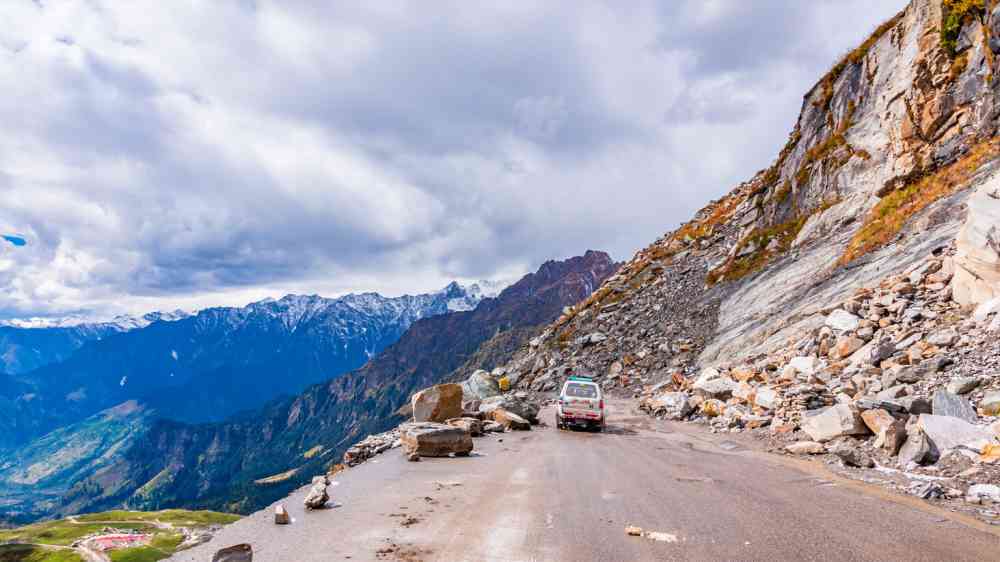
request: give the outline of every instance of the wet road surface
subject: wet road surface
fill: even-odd
[[[658,421],[633,414],[625,403],[614,403],[606,434],[560,431],[551,426],[477,439],[475,457],[408,462],[394,449],[360,466],[337,475],[330,492],[335,508],[305,513],[302,504],[305,488],[283,501],[294,519],[292,526],[273,525],[273,506],[224,529],[209,543],[174,556],[171,560],[208,562],[216,549],[246,541],[253,545],[255,562],[300,562],[353,560],[454,561],[631,561],[678,560],[983,561],[1000,559],[1000,535],[991,527],[910,498],[835,477],[817,464],[792,461],[754,450],[754,446],[690,426]],[[628,524],[656,534],[634,538],[624,533]],[[542,419],[552,421],[548,409]]]

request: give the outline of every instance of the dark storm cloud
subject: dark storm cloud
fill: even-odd
[[[838,55],[862,39],[875,24],[902,7],[902,1],[780,2],[713,1],[513,3],[286,2],[233,0],[201,4],[64,0],[41,4],[3,3],[0,16],[13,24],[0,31],[0,78],[6,86],[0,108],[0,230],[22,233],[29,245],[0,252],[0,317],[114,312],[238,302],[277,291],[329,292],[370,289],[392,292],[428,290],[450,279],[508,276],[590,248],[605,248],[622,260],[770,161],[786,137],[804,92]]]

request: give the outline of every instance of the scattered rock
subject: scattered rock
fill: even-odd
[[[949,382],[946,386],[947,391],[953,394],[959,395],[968,393],[978,387],[981,381],[976,377],[960,377]]]
[[[987,444],[994,441],[993,433],[986,427],[973,425],[957,417],[937,415],[922,414],[919,418],[917,425],[938,451],[942,452],[962,446],[974,449],[978,452]]]
[[[898,461],[901,466],[905,467],[912,463],[919,465],[934,462],[937,456],[934,447],[923,432],[917,428],[908,432],[906,441],[900,449],[898,455]]]
[[[767,387],[758,387],[755,394],[754,401],[755,405],[770,410],[774,410],[779,401],[778,393],[774,389]]]
[[[286,525],[291,523],[291,519],[284,505],[279,503],[275,508],[274,517],[274,523],[278,525]]]
[[[818,454],[822,454],[826,452],[825,446],[821,443],[810,441],[800,441],[786,446],[784,449],[790,453],[803,455],[807,454],[811,455]]]
[[[801,427],[814,441],[823,442],[845,435],[865,435],[868,431],[856,408],[848,404],[841,403],[829,407],[819,413],[805,417],[801,423]]]
[[[643,532],[642,528],[635,526],[626,526],[625,531],[626,535],[631,536],[642,536]]]
[[[411,399],[414,422],[435,422],[442,423],[448,419],[462,416],[462,406],[463,390],[460,384],[448,383],[434,386],[415,393]]]
[[[484,421],[483,427],[483,431],[490,433],[494,432],[498,432],[502,433],[505,429],[503,425],[491,420],[487,421]]]
[[[842,309],[836,309],[826,318],[825,325],[839,332],[852,332],[858,329],[861,319],[855,315]]]
[[[503,408],[494,408],[489,414],[492,420],[500,424],[507,429],[514,430],[531,430],[531,424],[526,420],[520,416]]]
[[[464,381],[461,384],[464,400],[468,401],[475,400],[480,400],[499,395],[501,391],[498,383],[489,373],[484,370],[477,370]]]
[[[891,454],[895,455],[906,440],[905,423],[901,420],[897,419],[883,409],[874,409],[862,412],[861,417],[865,424],[877,437],[875,446],[884,448]]]
[[[865,453],[855,446],[845,443],[841,443],[829,451],[837,456],[847,466],[863,468],[870,468],[874,466],[873,460]]]
[[[212,559],[212,562],[252,562],[253,558],[253,551],[251,545],[244,543],[217,550]]]
[[[664,392],[645,400],[642,405],[643,409],[656,416],[662,416],[668,419],[677,420],[685,418],[695,410],[687,394],[683,392]]]
[[[907,489],[911,494],[922,499],[935,499],[943,497],[946,492],[943,486],[936,482],[916,482]]]
[[[329,496],[327,491],[328,481],[325,477],[317,477],[313,479],[312,487],[303,502],[306,508],[311,510],[316,509],[324,509],[329,500]]]
[[[463,429],[469,432],[472,437],[483,436],[483,423],[480,419],[465,417],[455,418],[447,420],[446,424]]]
[[[971,404],[965,399],[945,389],[939,389],[934,394],[932,398],[932,411],[935,416],[948,416],[958,418],[971,423],[976,421],[978,417]]]
[[[840,336],[837,340],[830,354],[831,358],[838,359],[849,357],[865,345],[865,342],[860,338],[853,336]]]
[[[703,396],[712,398],[725,399],[731,396],[738,387],[738,383],[728,377],[720,377],[707,380],[697,380],[692,387],[695,391]]]
[[[1000,503],[1000,486],[989,484],[977,484],[970,487],[966,493],[966,501],[979,504],[984,503]]]
[[[983,415],[988,416],[1000,416],[1000,391],[990,391],[992,392],[987,392],[979,403],[979,407]]]
[[[491,416],[491,412],[496,409],[503,409],[513,413],[532,424],[538,424],[538,414],[541,408],[539,404],[531,399],[526,393],[520,392],[510,394],[506,394],[485,399],[480,406],[479,410],[483,413],[486,419],[496,419]]]

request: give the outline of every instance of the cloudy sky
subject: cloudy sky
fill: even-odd
[[[698,0],[558,2],[328,2],[324,0],[4,0],[0,13],[0,234],[21,234],[27,245],[0,244],[0,318],[86,316],[239,303],[290,292],[332,294],[363,289],[395,294],[441,288],[449,279],[508,278],[535,268],[546,259],[567,257],[595,247],[623,260],[774,159],[795,119],[804,93],[837,58],[905,4],[904,0]]]

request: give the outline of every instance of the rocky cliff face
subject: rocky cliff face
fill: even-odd
[[[604,252],[588,252],[583,256],[547,264],[503,291],[497,298],[486,298],[472,310],[418,319],[395,344],[361,368],[308,389],[297,397],[274,402],[263,408],[221,423],[194,425],[164,420],[156,421],[120,444],[106,462],[86,464],[94,470],[85,477],[63,482],[42,507],[41,513],[68,513],[122,505],[145,509],[184,505],[210,506],[243,511],[258,508],[282,496],[339,460],[345,449],[365,435],[387,429],[399,423],[398,411],[415,391],[440,382],[469,361],[488,366],[508,358],[498,343],[489,354],[476,354],[483,342],[503,342],[514,350],[559,315],[564,308],[585,298],[618,268]],[[25,473],[25,467],[12,466],[0,471],[0,476],[18,477]],[[83,422],[78,429],[86,434],[91,424]]]
[[[607,381],[609,387],[630,387],[663,380],[672,372],[723,361],[733,362],[779,348],[821,326],[826,308],[851,296],[852,292],[920,263],[935,249],[957,242],[956,271],[952,287],[957,301],[971,305],[997,295],[1000,261],[997,231],[997,129],[999,81],[994,80],[996,53],[1000,52],[1000,8],[989,3],[916,0],[837,64],[805,95],[799,119],[774,164],[699,212],[691,221],[642,250],[597,292],[547,328],[539,339],[518,353],[508,367],[526,387],[553,389],[568,371],[586,371]]]

